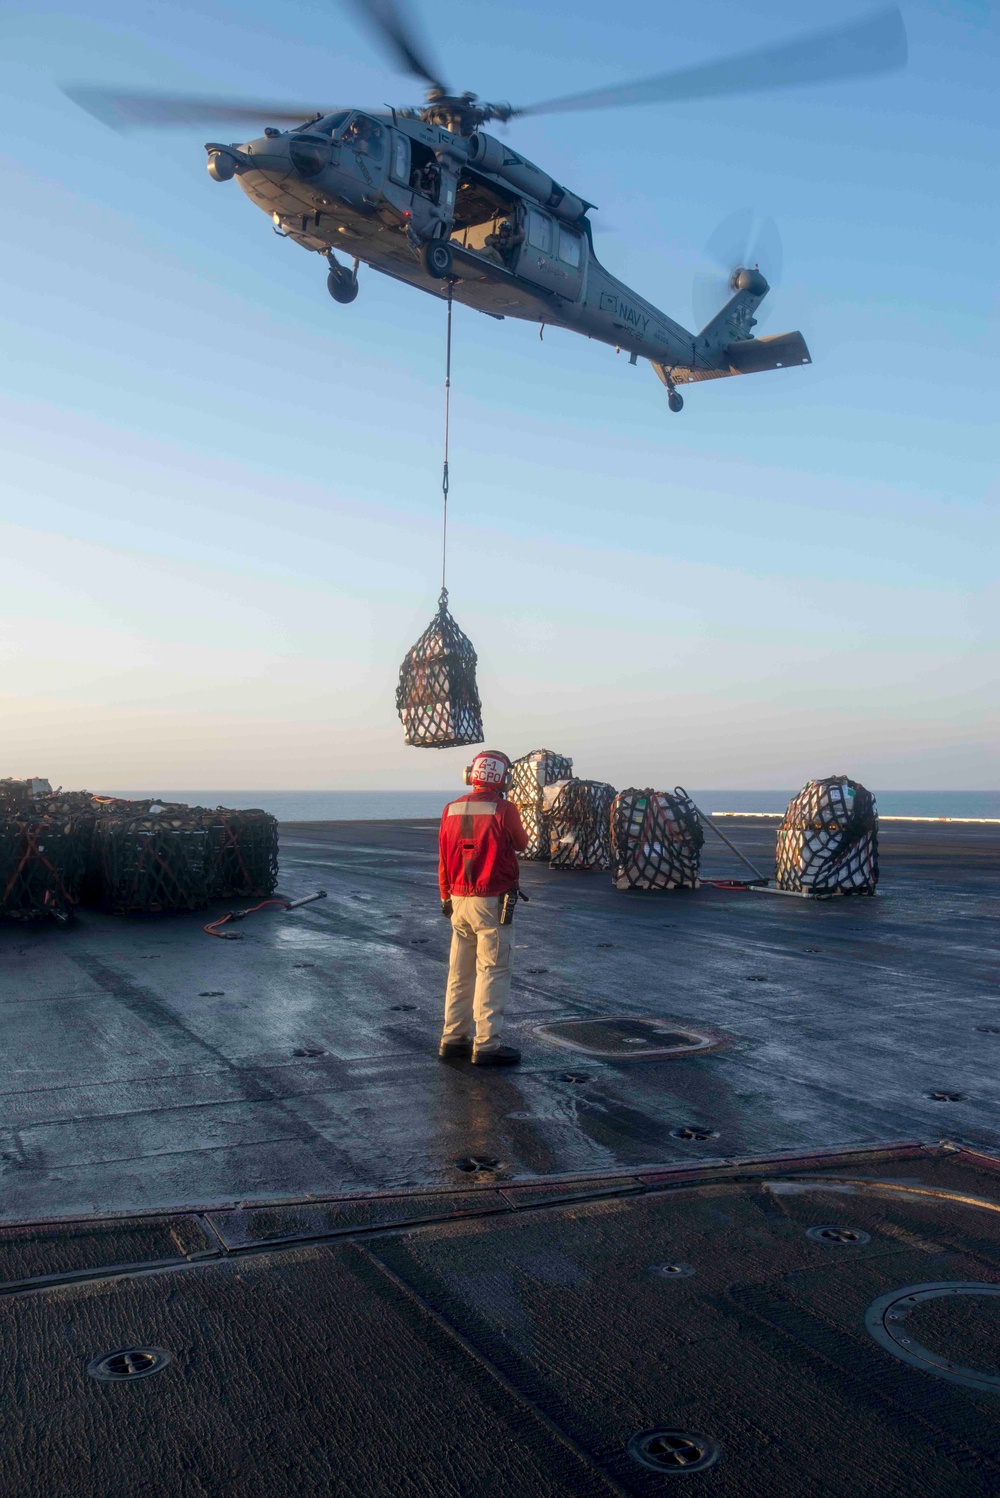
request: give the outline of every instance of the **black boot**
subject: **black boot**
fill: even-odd
[[[501,1045],[489,1049],[481,1050],[474,1050],[472,1056],[472,1064],[482,1066],[505,1066],[519,1063],[521,1059],[521,1051],[511,1046]]]
[[[462,1058],[468,1058],[472,1056],[473,1044],[471,1040],[463,1039],[453,1039],[451,1040],[442,1040],[439,1047],[439,1058],[443,1059]]]

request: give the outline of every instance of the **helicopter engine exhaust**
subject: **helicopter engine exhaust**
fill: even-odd
[[[470,164],[484,172],[497,176],[546,205],[556,217],[571,222],[577,222],[589,206],[581,199],[558,184],[546,173],[495,138],[482,131],[472,133],[468,143],[468,157]]]

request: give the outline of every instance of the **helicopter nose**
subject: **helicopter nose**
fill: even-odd
[[[238,171],[245,170],[250,166],[251,162],[245,151],[237,147],[213,142],[206,144],[205,148],[208,154],[207,166],[208,174],[216,181],[221,182],[230,181]]]
[[[207,169],[213,180],[222,182],[231,180],[235,174],[242,178],[248,174],[263,175],[278,181],[282,180],[291,169],[288,142],[284,136],[279,135],[275,138],[266,136],[238,145],[215,142],[206,142],[205,149],[208,154]]]

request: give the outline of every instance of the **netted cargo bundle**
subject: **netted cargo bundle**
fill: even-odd
[[[528,838],[528,846],[521,858],[531,860],[547,860],[550,855],[548,830],[544,802],[544,787],[571,777],[573,760],[546,749],[539,749],[520,757],[511,764],[508,798],[517,807]]]
[[[35,798],[51,791],[51,786],[48,780],[38,777],[22,780],[8,777],[0,780],[0,815],[16,814],[31,806]]]
[[[612,877],[617,889],[654,889],[699,888],[698,876],[704,833],[696,807],[689,797],[678,789],[671,793],[647,789],[628,788],[620,792],[614,800],[610,815],[611,861]]]
[[[99,874],[94,845],[94,831],[98,809],[103,803],[86,791],[73,792],[60,790],[37,796],[34,804],[40,814],[49,819],[62,821],[73,828],[79,840],[83,859],[83,869],[78,894],[80,904],[92,904],[97,902],[99,895]]]
[[[0,818],[0,917],[22,920],[49,916],[66,919],[79,901],[89,847],[89,830],[80,826],[75,818],[39,815],[31,808],[21,815],[10,815]]]
[[[779,889],[817,896],[856,894],[874,895],[878,880],[878,817],[874,797],[865,787],[843,776],[835,776],[809,782],[789,804],[777,834],[776,861],[776,884]]]
[[[396,697],[397,710],[404,728],[405,743],[415,747],[449,747],[483,742],[482,709],[476,682],[476,651],[448,611],[446,589],[440,595],[438,613],[402,662]]]
[[[137,813],[112,811],[98,816],[94,836],[101,889],[101,904],[119,914],[202,909],[210,897],[208,848],[209,828],[205,825],[203,809],[148,803]]]
[[[220,807],[202,814],[208,834],[206,853],[208,861],[207,878],[210,898],[228,898],[234,896],[268,896],[275,890],[278,878],[278,824],[276,818],[260,809],[234,810]]]
[[[550,868],[594,869],[605,870],[610,867],[610,809],[615,796],[615,788],[606,783],[583,779],[569,778],[546,787],[542,793],[549,836]]]

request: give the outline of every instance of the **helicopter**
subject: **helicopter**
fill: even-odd
[[[86,86],[66,87],[69,97],[115,128],[270,120],[259,136],[241,143],[206,142],[208,174],[219,184],[234,180],[253,203],[270,217],[274,232],[326,260],[328,293],[340,305],[356,300],[360,263],[417,289],[460,302],[494,319],[514,318],[566,329],[648,360],[667,390],[669,409],[682,410],[681,385],[811,363],[801,332],[755,337],[756,311],[771,289],[759,264],[738,262],[727,268],[726,301],[698,333],[689,331],[604,269],[595,252],[590,211],[595,206],[483,127],[544,114],[713,97],[878,73],[906,64],[906,36],[899,10],[893,5],[854,22],[693,68],[522,107],[481,101],[475,93],[451,91],[399,0],[354,0],[393,63],[428,86],[423,106],[393,108],[313,108],[114,91]]]

